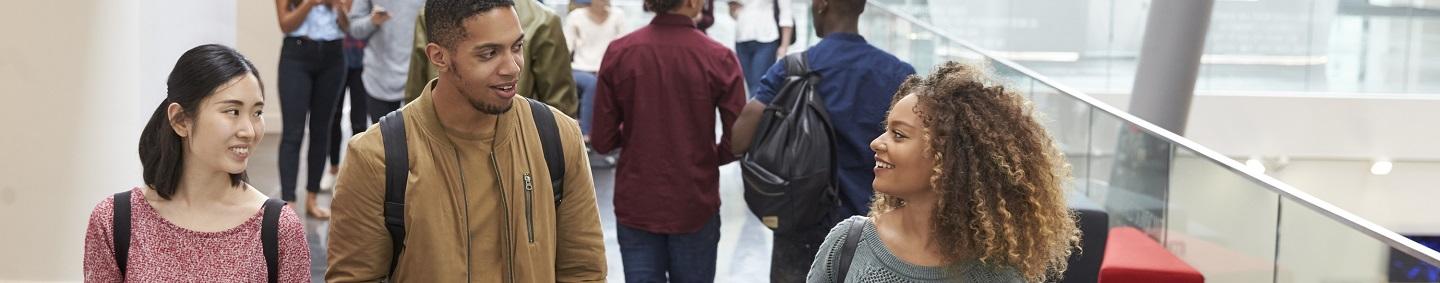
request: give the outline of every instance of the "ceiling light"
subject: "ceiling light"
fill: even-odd
[[[1265,173],[1266,169],[1262,161],[1257,157],[1252,157],[1245,162],[1246,167],[1257,174],[1261,174]]]
[[[1381,161],[1377,161],[1371,166],[1370,172],[1375,175],[1388,175],[1392,171],[1393,167],[1392,162],[1383,160]]]

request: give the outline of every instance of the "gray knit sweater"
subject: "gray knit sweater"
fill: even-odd
[[[843,275],[846,282],[1024,282],[1014,269],[982,264],[978,262],[962,262],[943,267],[930,267],[913,265],[902,261],[881,243],[876,227],[871,219],[860,216],[854,216],[850,219],[857,219],[865,225],[854,254],[848,273]],[[830,231],[822,245],[816,259],[814,260],[806,281],[810,283],[826,283],[833,282],[838,264],[837,260],[848,232],[850,221],[843,221]]]

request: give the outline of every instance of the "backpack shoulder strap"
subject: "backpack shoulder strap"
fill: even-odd
[[[405,189],[409,166],[408,151],[403,114],[401,110],[395,110],[382,118],[379,123],[382,136],[385,158],[385,178],[384,223],[392,241],[392,253],[389,274],[393,274],[400,255],[404,248],[404,240],[406,236],[404,212],[405,214]]]
[[[834,274],[835,282],[843,282],[848,272],[855,253],[866,222],[861,218],[846,220],[850,223],[848,229],[838,262],[837,272]]]
[[[537,100],[527,98],[542,146],[546,163],[549,171],[555,203],[557,207],[563,202],[564,188],[563,180],[566,173],[564,157],[557,125],[549,106]]]
[[[787,105],[792,108],[804,99],[803,94],[788,88],[792,83],[803,82],[808,76],[812,75],[807,63],[804,54],[808,52],[793,53],[788,55],[781,59],[781,64],[784,64],[785,78],[770,104],[775,105]],[[794,79],[794,77],[800,77],[800,79]]]
[[[283,207],[287,204],[283,200],[271,198],[265,202],[263,216],[261,224],[261,238],[263,250],[263,254],[266,262],[268,281],[272,283],[278,282],[279,273],[279,255],[278,240],[279,220]]]
[[[811,71],[808,67],[808,63],[806,62],[805,55],[808,51],[806,52],[793,53],[788,55],[783,59],[785,63],[787,75],[794,76],[805,75]]]
[[[112,217],[112,243],[114,258],[118,268],[122,281],[126,277],[131,231],[131,201],[132,190],[127,190],[113,195]]]

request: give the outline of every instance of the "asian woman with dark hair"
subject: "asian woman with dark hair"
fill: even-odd
[[[167,81],[167,96],[157,107],[141,134],[139,151],[145,185],[115,195],[100,202],[92,212],[85,240],[84,270],[86,282],[141,281],[241,281],[300,282],[309,280],[309,257],[303,222],[283,201],[270,198],[245,182],[249,155],[264,136],[265,122],[260,114],[265,105],[260,76],[252,63],[233,49],[219,45],[202,45],[188,51],[178,60]]]

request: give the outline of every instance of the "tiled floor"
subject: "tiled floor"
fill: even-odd
[[[754,218],[744,205],[738,165],[732,164],[721,167],[721,236],[718,253],[716,282],[767,282],[770,259],[771,233]],[[597,169],[593,172],[597,193],[597,199],[601,216],[607,255],[608,277],[610,282],[624,282],[623,272],[616,235],[616,223],[614,214],[613,193],[614,170],[608,169]],[[250,160],[250,183],[275,197],[279,197],[279,177],[277,169],[279,134],[269,134],[262,142],[257,152]],[[311,249],[313,282],[322,282],[326,263],[326,236],[328,232],[328,222],[306,218],[307,237]],[[329,206],[330,194],[324,191],[318,201],[323,206]],[[300,191],[300,202],[293,207],[303,215],[304,193]],[[305,180],[303,170],[298,180]]]

